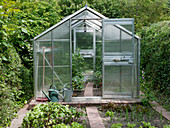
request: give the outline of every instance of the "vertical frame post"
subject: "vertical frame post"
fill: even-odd
[[[69,22],[69,27],[70,33],[69,31],[70,35],[70,79],[71,89],[73,93],[72,80],[72,34],[71,23],[72,19],[70,19]]]
[[[74,28],[74,54],[76,51],[76,30]]]
[[[135,57],[134,54],[135,53],[134,50],[135,50],[134,47],[134,17],[132,20],[132,57],[134,62],[134,57]],[[134,69],[134,63],[132,65],[132,88],[131,86],[132,90],[132,99],[133,97],[134,93],[133,95],[134,91],[134,79],[135,81],[134,76],[135,78],[134,74],[135,76]]]
[[[140,92],[139,94],[140,90],[139,92],[140,88],[140,39],[138,39],[137,48],[137,96],[139,99]]]
[[[51,39],[52,45],[51,43],[52,47],[52,69],[53,75],[53,79],[52,84],[53,82],[53,87],[55,87],[54,82],[54,48],[53,35],[53,29],[51,32]]]
[[[36,99],[37,95],[36,96],[37,90],[37,67],[38,69],[37,65],[36,61],[37,63],[36,52],[36,44],[34,43],[36,43],[34,39],[33,44],[33,64],[34,62],[33,69],[33,75],[34,79],[33,84],[34,82],[33,86],[34,84],[34,99]]]
[[[96,32],[94,28],[93,30],[93,54],[94,52],[93,59],[93,76],[95,71],[96,55]]]
[[[102,87],[103,85],[102,90],[102,98],[104,95],[104,19],[102,19]]]
[[[122,90],[122,66],[120,64],[120,93]],[[122,44],[122,31],[120,29],[120,54],[122,50],[122,48],[121,50]]]

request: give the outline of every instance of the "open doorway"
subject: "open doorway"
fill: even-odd
[[[97,30],[91,26],[87,24],[88,22],[88,20],[84,20],[84,22],[77,27],[73,29],[72,34],[73,34],[72,38],[73,36],[73,59],[72,63],[73,65],[72,69],[73,79],[73,83],[72,81],[74,93],[73,96],[81,97],[84,96],[86,85],[90,82],[94,84],[89,86],[93,86],[93,96],[102,96],[102,91],[101,87],[102,79],[101,73],[102,75],[102,56],[101,58],[102,52],[102,40],[101,36],[102,31]],[[83,82],[83,85],[80,83]],[[75,72],[75,70],[79,70]],[[91,95],[86,95],[89,96]],[[97,48],[96,46],[97,44]]]

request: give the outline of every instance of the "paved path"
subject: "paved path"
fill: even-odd
[[[10,128],[19,128],[21,125],[23,121],[23,118],[27,115],[25,114],[29,111],[27,109],[29,105],[27,103],[24,107],[23,109],[22,107],[18,113],[17,112],[18,116],[19,117],[17,117],[12,120]]]
[[[93,87],[94,83],[93,82],[89,82],[89,84],[88,82],[85,88],[84,95],[85,96],[93,96]]]
[[[165,109],[156,102],[154,100],[151,104],[155,105],[152,107],[154,109],[161,114],[162,112],[163,117],[164,117],[168,120],[170,120],[170,112],[166,111],[166,109]]]
[[[97,109],[97,107],[86,107],[86,110],[88,118],[90,123],[90,127],[93,128],[105,128],[104,124],[103,123],[102,118],[101,118]]]
[[[152,108],[156,111],[161,114],[162,112],[162,116],[168,120],[170,120],[170,112],[169,112],[156,102],[154,101],[150,102],[150,104],[153,104]],[[146,95],[144,93],[140,91],[140,95]],[[144,98],[145,98],[145,97],[144,96]]]

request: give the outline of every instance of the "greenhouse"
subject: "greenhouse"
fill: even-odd
[[[78,52],[84,58],[85,66],[84,65],[85,71],[84,75],[92,76],[101,65],[101,80],[102,78],[101,94],[100,98],[137,98],[139,95],[139,74],[140,58],[140,41],[139,37],[134,34],[134,19],[130,18],[110,19],[97,12],[87,6],[74,13],[64,18],[58,23],[34,38],[34,97],[36,98],[46,96],[43,94],[48,94],[52,88],[57,90],[57,94],[61,98],[69,94],[72,98],[73,93],[72,80],[72,55]]]

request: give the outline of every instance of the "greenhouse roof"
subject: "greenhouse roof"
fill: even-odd
[[[89,7],[85,6],[85,7],[66,17],[61,21],[56,24],[43,32],[35,37],[34,36],[34,40],[36,40],[41,37],[47,33],[51,31],[62,24],[71,19],[71,27],[74,28],[77,26],[82,24],[85,23],[90,26],[96,29],[96,30],[100,30],[101,27],[102,29],[102,19],[108,19],[108,18],[94,10]],[[126,29],[120,26],[116,26],[120,29],[124,31],[130,35],[132,35],[132,33]],[[138,39],[140,38],[136,35],[133,36]]]

